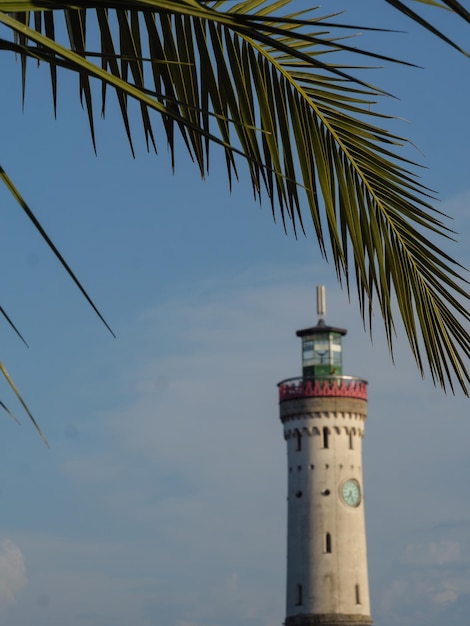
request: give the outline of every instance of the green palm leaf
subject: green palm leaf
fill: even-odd
[[[349,288],[354,277],[362,313],[371,327],[376,304],[383,318],[389,346],[392,352],[397,309],[421,374],[428,367],[436,384],[453,389],[456,380],[467,394],[470,346],[467,285],[459,276],[462,268],[434,243],[435,236],[446,239],[452,235],[433,206],[433,193],[422,185],[416,175],[417,165],[404,157],[401,151],[407,141],[384,128],[389,118],[377,112],[374,106],[383,91],[361,79],[353,54],[369,63],[386,58],[367,50],[348,46],[348,37],[355,27],[336,24],[334,16],[322,16],[316,11],[289,12],[290,0],[240,2],[191,0],[81,1],[71,3],[17,0],[0,0],[0,22],[14,34],[10,40],[0,40],[0,49],[22,54],[24,71],[28,57],[49,63],[55,103],[57,67],[78,73],[80,96],[88,113],[92,138],[95,143],[93,120],[95,94],[92,78],[101,82],[101,109],[105,112],[109,88],[117,95],[124,126],[132,150],[133,128],[128,112],[128,98],[139,101],[142,126],[147,145],[155,149],[154,110],[160,115],[172,155],[178,132],[203,177],[208,170],[213,143],[224,149],[229,182],[237,175],[241,156],[248,169],[255,197],[268,197],[274,216],[279,215],[284,225],[302,230],[309,212],[322,253],[333,258],[339,279]],[[458,48],[454,42],[400,0],[385,0],[392,6]],[[453,11],[458,18],[470,22],[468,10],[454,0],[428,3]],[[61,17],[67,33],[59,38]],[[44,20],[31,17],[43,11]]]
[[[17,388],[3,364],[0,361],[0,371],[3,375],[7,381],[9,385],[18,399],[32,422],[46,445],[49,447],[48,441],[42,431],[27,405],[23,399]],[[2,402],[0,404],[5,411],[17,421],[17,419],[6,406]]]

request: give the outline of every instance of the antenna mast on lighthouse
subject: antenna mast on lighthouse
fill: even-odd
[[[326,313],[326,289],[324,285],[320,285],[316,287],[317,295],[317,313],[321,321],[325,319]]]

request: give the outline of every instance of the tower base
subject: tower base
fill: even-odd
[[[287,617],[284,623],[287,626],[370,626],[374,623],[370,616],[353,614],[300,614]]]

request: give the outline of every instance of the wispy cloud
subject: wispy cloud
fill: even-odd
[[[382,576],[377,606],[376,619],[387,626],[397,626],[401,624],[413,624],[417,626],[436,626],[443,621],[450,626],[459,626],[470,605],[470,521],[443,524],[422,528],[419,532],[409,533],[389,546],[390,552],[395,551],[396,556],[394,560],[387,559],[389,572]]]
[[[15,603],[20,592],[27,583],[25,560],[22,551],[15,543],[8,539],[2,539],[0,542],[0,611]]]
[[[145,312],[138,321],[140,341],[147,348],[122,359],[118,377],[120,390],[128,401],[92,416],[95,439],[101,431],[100,452],[81,450],[63,463],[67,478],[86,491],[99,519],[109,518],[110,533],[134,527],[133,547],[114,545],[117,561],[155,578],[148,596],[136,592],[133,607],[144,625],[156,615],[169,626],[240,626],[271,626],[282,621],[284,605],[286,490],[285,449],[278,413],[276,382],[300,373],[300,347],[294,331],[316,321],[313,286],[306,290],[310,278],[304,270],[298,273],[268,274],[262,283],[258,276],[230,287],[213,283]],[[456,611],[466,599],[464,577],[457,572],[467,563],[463,539],[437,531],[427,537],[410,535],[409,529],[429,526],[429,520],[453,522],[469,508],[458,496],[465,482],[461,471],[451,471],[466,458],[469,426],[459,421],[459,437],[450,414],[464,414],[462,399],[446,398],[428,383],[422,383],[408,351],[400,349],[393,367],[381,332],[376,333],[372,347],[354,308],[336,288],[328,293],[328,321],[349,328],[344,343],[346,372],[370,379],[370,411],[365,440],[365,480],[374,617],[384,626],[424,625],[432,611]],[[72,583],[94,599],[89,583],[80,584],[80,578],[89,575],[85,561],[81,561]],[[100,575],[95,583],[107,598],[114,594],[117,580]],[[90,602],[98,611],[99,601]]]

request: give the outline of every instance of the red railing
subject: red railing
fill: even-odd
[[[278,384],[279,390],[279,402],[287,400],[312,397],[344,397],[357,398],[367,400],[367,381],[355,377],[347,376],[331,376],[318,379],[295,378],[282,381]]]

